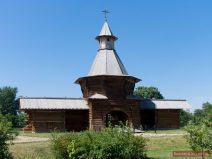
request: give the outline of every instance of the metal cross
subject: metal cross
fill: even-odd
[[[107,21],[107,14],[110,13],[110,12],[105,9],[106,10],[101,11],[104,13],[105,17],[105,21]]]

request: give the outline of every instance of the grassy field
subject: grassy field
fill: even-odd
[[[152,137],[147,140],[149,140],[147,143],[148,149],[147,153],[148,157],[150,157],[156,159],[170,159],[174,158],[178,159],[182,159],[184,158],[176,157],[172,157],[173,150],[174,151],[191,151],[191,150],[186,140],[183,136],[172,136],[170,137]],[[189,157],[189,159],[193,158],[191,157]],[[198,159],[196,156],[195,159]]]
[[[171,136],[167,137],[154,137],[148,138],[147,147],[148,148],[147,155],[153,159],[172,159],[172,152],[175,151],[189,151],[190,149],[188,144],[183,136]],[[34,143],[25,143],[15,144],[10,146],[10,151],[12,152],[15,159],[54,159],[53,155],[50,150],[50,142],[36,142]],[[49,137],[51,133],[36,133],[34,134],[23,134],[27,136],[45,137]],[[162,133],[164,134],[168,132],[169,133],[183,133],[183,130],[173,130],[171,131],[167,130],[163,131],[161,129],[161,131],[157,133]],[[178,157],[175,159],[184,159]],[[192,159],[190,156],[189,159]],[[199,158],[195,158],[193,159],[198,159]]]
[[[48,142],[36,142],[32,143],[21,143],[15,144],[10,146],[10,150],[13,155],[15,159],[54,159],[54,157],[50,150],[50,143]]]

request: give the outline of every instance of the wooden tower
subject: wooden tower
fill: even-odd
[[[80,84],[83,95],[83,98],[87,99],[89,107],[89,129],[99,130],[102,128],[107,126],[109,121],[114,125],[119,123],[120,121],[125,122],[127,121],[132,127],[136,128],[140,126],[140,100],[133,95],[134,88],[136,83],[140,81],[138,78],[128,75],[127,71],[124,66],[115,50],[114,43],[118,38],[112,34],[111,30],[106,19],[100,33],[96,38],[99,43],[99,48],[97,54],[90,71],[88,75],[84,77],[79,78],[75,83]]]

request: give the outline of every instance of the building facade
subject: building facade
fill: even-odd
[[[118,38],[114,36],[106,20],[105,21],[100,33],[96,38],[99,44],[99,48],[95,59],[90,70],[89,74],[76,80],[75,83],[80,85],[83,96],[81,99],[67,98],[35,98],[25,97],[19,98],[19,107],[29,115],[29,124],[23,129],[26,131],[49,131],[55,129],[63,131],[79,131],[87,129],[100,130],[105,127],[107,127],[109,123],[113,125],[119,124],[120,122],[127,123],[134,128],[144,128],[148,129],[155,128],[179,128],[179,113],[180,109],[186,109],[190,108],[189,104],[184,100],[143,100],[133,95],[135,84],[141,80],[139,78],[129,75],[115,49],[115,42]]]

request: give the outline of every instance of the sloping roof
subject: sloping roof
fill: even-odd
[[[187,102],[186,100],[175,100],[165,99],[163,100],[142,100],[140,106],[141,109],[190,109],[191,107]]]
[[[103,25],[100,33],[99,36],[113,36],[113,34],[106,20]]]
[[[88,98],[90,99],[107,99],[109,98],[101,94],[96,93],[96,94],[93,95]]]
[[[122,75],[120,76],[124,75],[128,75],[127,71],[118,55],[114,50],[108,50],[104,49],[106,50],[99,50],[93,63],[90,71],[88,75],[88,76],[103,75]]]
[[[49,109],[58,110],[67,109],[84,110],[89,109],[88,104],[87,106],[87,101],[83,99],[65,98],[20,98],[19,101],[19,106],[21,110],[34,109]]]

